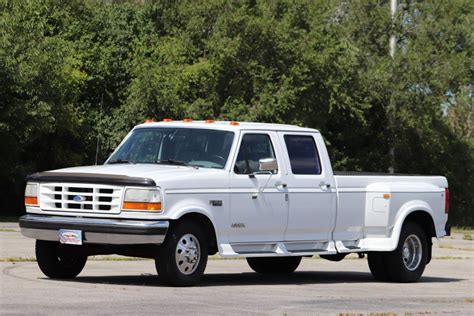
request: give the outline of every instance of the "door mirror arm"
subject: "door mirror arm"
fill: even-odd
[[[268,174],[269,176],[266,181],[264,185],[258,188],[258,192],[253,194],[251,198],[256,199],[258,196],[259,195],[263,193],[273,175],[273,172],[269,171],[267,172],[256,172],[249,175],[250,178],[255,178],[255,175],[259,174],[262,175]]]
[[[254,172],[250,174],[249,173],[249,178],[255,178],[256,175],[263,174],[268,174],[269,176],[267,180],[263,186],[259,187],[258,191],[259,192],[255,194],[254,193],[253,198],[257,198],[257,196],[263,192],[267,186],[267,185],[274,173],[274,172],[278,170],[278,166],[277,161],[275,158],[265,158],[259,160],[259,171]]]

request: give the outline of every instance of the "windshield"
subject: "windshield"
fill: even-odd
[[[153,163],[164,164],[187,165],[197,167],[224,169],[228,157],[234,136],[234,132],[203,129],[179,128],[141,128],[135,130],[119,149],[110,157],[107,163]]]

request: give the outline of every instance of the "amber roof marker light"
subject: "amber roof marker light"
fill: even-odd
[[[189,118],[185,118],[184,117],[183,122],[188,123],[192,122],[193,120]]]
[[[232,126],[238,126],[241,124],[239,122],[235,121],[231,121],[229,124]]]
[[[204,123],[208,124],[215,123],[215,120],[209,119],[204,121],[206,122]]]
[[[164,122],[171,122],[174,121],[170,118],[165,118],[161,121]]]

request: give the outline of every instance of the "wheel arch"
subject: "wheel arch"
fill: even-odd
[[[436,232],[434,222],[432,216],[428,212],[421,210],[415,210],[409,214],[405,217],[404,224],[410,222],[416,223],[422,228],[425,233],[426,239],[428,244],[427,255],[427,264],[431,261],[432,257],[432,237],[436,237]]]
[[[186,221],[190,221],[197,224],[202,227],[203,227],[206,234],[208,238],[209,246],[209,255],[212,255],[218,252],[217,234],[216,233],[215,227],[211,219],[207,215],[195,210],[190,210],[180,215],[180,217],[170,222],[171,226],[176,225],[181,222]]]
[[[427,263],[431,262],[432,252],[432,237],[436,237],[436,233],[434,221],[431,209],[423,202],[422,204],[412,205],[401,212],[402,214],[397,221],[394,227],[392,238],[394,239],[394,248],[396,248],[399,242],[401,231],[404,225],[409,222],[415,223],[419,225],[425,233],[427,239],[428,247],[428,254]]]

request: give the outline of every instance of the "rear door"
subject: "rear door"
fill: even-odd
[[[326,241],[331,240],[331,234],[334,224],[336,208],[336,192],[334,180],[327,156],[326,148],[320,135],[316,133],[279,132],[279,139],[282,146],[287,167],[289,166],[286,181],[289,197],[289,215],[287,227],[284,238],[285,241]]]

